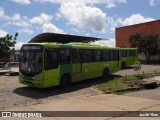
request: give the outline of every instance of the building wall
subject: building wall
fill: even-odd
[[[9,58],[7,57],[2,57],[4,58],[0,58],[0,62],[9,62]]]
[[[116,47],[119,47],[125,44],[129,47],[131,46],[129,42],[129,38],[131,34],[132,35],[136,33],[140,33],[142,35],[155,34],[159,34],[159,38],[158,38],[160,41],[160,20],[156,20],[156,21],[149,22],[140,24],[133,25],[124,27],[116,28]]]

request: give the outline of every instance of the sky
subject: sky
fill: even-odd
[[[21,45],[28,42],[32,38],[37,35],[41,33],[49,32],[56,33],[71,34],[83,36],[100,37],[109,40],[103,40],[95,42],[95,44],[99,44],[104,45],[111,47],[115,47],[115,28],[136,24],[152,21],[160,19],[160,13],[159,15],[160,7],[160,0],[0,0],[0,37],[4,37],[7,33],[13,35],[17,32],[19,33],[16,43],[15,48],[20,50]]]

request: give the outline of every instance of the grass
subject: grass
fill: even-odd
[[[112,79],[105,82],[106,83],[97,84],[99,85],[94,85],[95,87],[104,92],[110,92],[116,94],[123,94],[129,92],[134,91],[136,90],[126,91],[128,90],[122,91],[116,91],[120,89],[125,89],[129,88],[134,87],[136,88],[141,87],[141,81],[142,83],[141,79],[142,79],[155,76],[160,75],[160,72],[156,72],[156,71],[152,73],[147,73],[137,74],[131,75],[120,77],[116,77]]]

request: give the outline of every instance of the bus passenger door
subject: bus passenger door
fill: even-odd
[[[49,48],[45,49],[45,53],[44,58],[45,56],[44,63],[44,70],[45,68],[44,73],[44,79],[43,83],[44,82],[43,84],[47,87],[55,86],[59,84],[60,72],[59,66],[58,63],[58,51],[56,49],[52,49]]]
[[[82,73],[82,67],[81,56],[78,50],[77,52],[77,71],[78,73]]]
[[[80,57],[79,50],[75,49],[72,49],[72,75],[73,73],[72,77],[72,81],[78,81],[82,79],[81,77],[82,75],[82,65]]]

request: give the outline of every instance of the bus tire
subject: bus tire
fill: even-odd
[[[109,69],[107,68],[106,67],[103,71],[103,76],[101,76],[105,79],[108,78],[109,74]]]
[[[126,68],[126,64],[127,63],[123,62],[121,64],[121,69],[125,69]]]
[[[68,86],[69,86],[70,82],[71,82],[71,78],[70,75],[66,74],[64,74],[61,79],[60,84],[60,86],[64,88]]]

